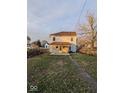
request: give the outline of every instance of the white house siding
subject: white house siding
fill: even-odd
[[[68,53],[69,51],[69,46],[65,45],[51,45],[50,48],[50,52],[53,53]],[[58,48],[55,47],[58,46]],[[61,46],[61,51],[60,49]]]
[[[43,46],[46,48],[49,48],[49,45],[47,43]]]
[[[68,42],[76,45],[76,36],[51,36],[51,42]],[[53,37],[55,37],[55,41],[53,41]],[[71,41],[71,38],[73,38],[73,41]]]
[[[68,42],[72,44],[70,50],[70,52],[76,52],[77,48],[76,47],[76,36],[51,36],[51,42]],[[53,41],[53,37],[55,37],[55,41]],[[73,38],[73,41],[71,41],[71,38]]]
[[[60,52],[59,47],[57,49],[55,45],[50,45],[50,52],[53,53],[59,53]]]

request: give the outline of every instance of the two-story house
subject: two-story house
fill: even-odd
[[[60,32],[56,33],[50,34],[51,41],[50,46],[50,52],[54,54],[61,53],[62,53],[76,52],[76,39],[77,37],[76,32]]]

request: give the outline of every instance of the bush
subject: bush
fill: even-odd
[[[83,48],[79,50],[79,53],[91,55],[96,56],[97,54],[97,49],[93,48],[95,49],[85,48]]]
[[[50,51],[48,49],[44,49],[37,48],[33,49],[28,49],[27,52],[27,58],[33,57],[41,54],[48,53]]]

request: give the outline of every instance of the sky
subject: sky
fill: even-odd
[[[75,31],[75,27],[77,24],[77,20],[81,25],[82,24],[87,22],[86,19],[87,12],[93,13],[96,17],[97,9],[97,1],[95,0],[86,0],[86,3],[84,7],[83,12],[81,12],[82,7],[84,4],[85,0],[27,0],[27,34],[31,39],[31,41],[40,40],[45,40],[49,41],[49,34],[64,31]],[[80,13],[81,15],[80,20],[78,21],[79,17]]]

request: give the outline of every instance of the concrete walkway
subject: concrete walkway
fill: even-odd
[[[69,57],[74,65],[77,67],[77,71],[81,78],[87,82],[92,90],[92,93],[97,93],[97,81],[92,78],[82,67],[78,64],[76,60],[72,59],[72,57],[70,55]]]

